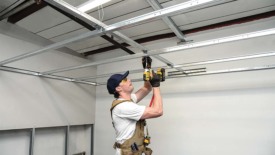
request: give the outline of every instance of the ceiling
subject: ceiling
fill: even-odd
[[[186,11],[178,11],[174,13],[168,14],[170,16],[158,16],[160,12],[154,13],[155,17],[137,23],[135,19],[143,17],[142,15],[153,13],[160,9],[165,9],[188,2],[188,0],[113,0],[97,8],[91,10],[85,13],[78,13],[76,7],[88,0],[64,0],[61,4],[66,4],[67,8],[59,4],[56,4],[55,0],[1,0],[0,5],[0,19],[16,25],[31,33],[50,41],[54,43],[62,43],[78,36],[82,36],[92,32],[102,32],[102,27],[106,30],[106,27],[121,23],[125,25],[115,31],[107,31],[95,37],[89,37],[64,45],[66,47],[78,54],[85,56],[88,59],[95,55],[104,53],[108,56],[108,52],[118,49],[122,50],[124,55],[129,55],[141,52],[146,52],[147,48],[141,45],[145,43],[150,44],[150,42],[162,39],[176,37],[178,38],[178,43],[183,43],[189,40],[188,34],[193,33],[199,33],[207,30],[239,24],[267,18],[275,16],[275,0],[215,0],[215,3],[211,3],[190,9]],[[169,65],[171,62],[159,56],[156,58]],[[193,4],[207,0],[192,0]],[[88,13],[89,17],[86,16]]]
[[[31,1],[17,0],[2,0],[0,4],[1,19],[5,18],[10,22],[19,26],[37,35],[54,42],[59,42],[91,31],[91,29],[85,27],[78,22],[61,13],[43,1],[37,1],[38,5],[32,0]],[[225,2],[212,6],[210,5],[204,8],[197,9],[182,13],[172,15],[170,19],[182,33],[184,35],[192,32],[192,30],[197,32],[212,28],[225,26],[225,24],[230,25],[245,22],[257,19],[269,17],[275,15],[275,0],[234,0]],[[159,3],[161,7],[165,8],[182,3],[188,0],[113,0],[101,6],[103,8],[96,8],[87,12],[91,16],[101,21],[106,25],[110,25],[135,17],[152,12],[155,10],[149,3]],[[122,30],[120,32],[131,39],[141,43],[143,43],[169,37],[173,37],[176,35],[163,20],[162,17],[143,22]],[[106,52],[120,47],[125,53],[125,55],[131,54],[140,49],[134,50],[130,50],[127,44],[124,44],[125,41],[112,36],[110,34],[106,34],[106,38],[102,37],[95,37],[66,45],[69,48],[76,52],[87,56],[102,52]],[[69,4],[76,7],[87,0],[64,0]],[[113,40],[118,44],[123,44],[121,45],[115,45],[108,40]],[[179,41],[184,41],[185,36],[179,37]]]

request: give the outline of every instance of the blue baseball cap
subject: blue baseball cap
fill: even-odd
[[[128,76],[129,72],[130,71],[127,71],[123,74],[115,74],[110,77],[107,82],[107,87],[109,94],[114,94],[115,92],[116,87],[117,87],[122,80]]]

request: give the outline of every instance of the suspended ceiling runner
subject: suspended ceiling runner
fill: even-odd
[[[64,45],[65,46],[78,54],[83,55],[90,60],[94,55],[99,54],[108,55],[108,52],[117,49],[124,51],[118,53],[117,57],[131,55],[138,53],[147,52],[147,48],[140,44],[171,37],[177,37],[179,43],[186,43],[187,39],[186,34],[208,30],[217,28],[271,17],[275,15],[275,0],[222,0],[218,1],[214,3],[200,7],[195,7],[186,11],[181,11],[178,13],[163,17],[161,16],[140,22],[117,31],[109,33],[103,34],[99,37],[86,38],[76,42]],[[131,18],[133,22],[135,17],[139,17],[147,13],[152,13],[153,11],[181,4],[189,1],[183,0],[113,0],[97,8],[91,10],[86,13],[98,20],[101,24],[96,24],[90,21],[86,21],[75,16],[75,14],[65,10],[54,2],[50,0],[42,1],[5,0],[0,3],[1,20],[5,20],[41,37],[57,43],[94,31],[99,30],[103,23],[104,26],[112,25]],[[185,73],[182,68],[173,66],[173,62],[157,55],[153,56],[162,62],[166,65],[179,71]],[[66,0],[67,3],[74,8],[86,1],[84,0]],[[51,73],[46,71],[40,71],[43,73]],[[204,1],[192,1],[195,3]],[[99,64],[104,60],[98,60]],[[73,77],[70,81],[75,81]]]

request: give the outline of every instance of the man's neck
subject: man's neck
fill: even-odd
[[[126,94],[122,94],[118,97],[121,98],[122,98],[126,100],[131,100],[131,94],[128,94],[124,93]]]

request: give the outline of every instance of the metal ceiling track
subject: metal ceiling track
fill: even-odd
[[[62,10],[62,8],[59,8],[54,5],[53,5],[49,3],[47,4],[62,14],[66,16],[72,20],[76,22],[89,30],[92,31],[96,30],[95,26],[96,27],[98,27],[98,26],[94,24],[92,25],[89,23],[87,23],[79,18],[75,15],[71,15],[70,12],[66,12],[66,10]],[[123,50],[129,54],[135,54],[135,53],[118,42],[111,37],[108,36],[104,34],[105,35],[101,35],[101,37],[111,43],[118,48],[122,49]],[[74,6],[70,6],[74,9],[77,9],[72,7]],[[46,1],[45,3],[47,3]]]
[[[236,61],[251,59],[253,59],[267,57],[275,56],[275,51],[272,51],[268,52],[260,53],[245,55],[234,57],[225,58],[212,60],[196,62],[187,63],[183,64],[179,64],[178,67],[187,67],[198,66],[203,65],[220,63]],[[121,74],[124,72],[115,72],[117,73],[105,74],[94,76],[85,77],[75,78],[76,81],[81,80],[98,79],[96,78],[108,77],[112,75],[113,74]],[[143,69],[139,69],[135,70],[130,70],[130,72],[131,74],[136,73],[141,73],[145,70]],[[153,67],[152,69],[156,70],[158,68],[172,69],[168,66],[160,66],[158,67]],[[190,73],[188,73],[188,70],[184,70],[189,74],[186,75],[190,75]]]
[[[165,77],[166,79],[179,78],[189,77],[200,76],[207,75],[222,74],[229,73],[246,72],[253,71],[268,70],[275,69],[275,64],[271,64],[273,65],[268,65],[252,67],[239,68],[229,69],[213,71],[208,71],[197,73],[191,73],[187,75],[182,74],[171,74]],[[139,79],[131,79],[132,82],[136,82],[143,81],[143,79],[141,78]],[[99,85],[106,85],[106,81],[105,83],[96,83]]]
[[[71,14],[71,12],[73,12],[72,15],[80,20],[84,22],[87,21],[91,21],[89,22],[93,24],[92,25],[96,24],[97,25],[103,29],[105,29],[110,26],[107,25],[96,19],[89,18],[89,16],[85,16],[85,14],[74,13],[74,12],[78,12],[77,8],[76,8],[72,6],[67,3],[61,1],[57,2],[58,1],[54,2],[49,0],[45,0],[53,6],[57,7],[57,8],[62,10],[66,12]],[[146,54],[149,49],[148,49],[141,45],[136,42],[128,37],[117,31],[110,32],[112,35],[124,41],[130,45],[141,50],[142,51]],[[153,57],[162,62],[166,64],[172,68],[174,68],[183,73],[184,73],[184,70],[180,68],[177,67],[173,67],[176,66],[170,61],[158,55],[154,55]],[[195,6],[199,5],[199,3],[198,1],[191,1],[187,3],[184,3],[187,8],[189,4],[191,6]],[[175,23],[173,27],[173,29],[176,29]],[[64,6],[67,8],[69,9],[65,9]],[[179,30],[177,31],[181,33],[182,34]],[[165,18],[164,16],[163,18]],[[177,34],[179,34],[178,32]],[[184,35],[180,35],[182,36]],[[69,11],[70,10],[72,11]]]
[[[27,75],[36,76],[36,77],[38,76],[40,77],[52,79],[64,81],[77,83],[84,84],[86,84],[96,86],[97,84],[93,82],[83,80],[79,80],[77,81],[72,78],[64,77],[65,76],[49,75],[41,75],[39,72],[33,71],[22,69],[16,68],[5,66],[0,66],[0,70],[10,72],[23,74]]]
[[[153,19],[178,13],[182,13],[201,8],[209,6],[231,2],[237,0],[192,0],[187,2],[176,5],[155,11],[136,17],[126,20],[110,25],[106,27],[102,27],[101,29],[90,32],[59,42],[53,44],[45,47],[38,50],[34,51],[14,57],[0,62],[0,65],[4,65],[13,62],[32,56],[46,52],[52,50],[62,47],[68,44],[72,43],[88,38],[99,36],[105,33],[110,33],[114,31],[124,29],[134,25],[138,23]],[[61,0],[43,0],[63,10],[72,14],[80,15],[80,19],[87,22],[87,23],[101,25],[101,23],[91,16],[76,9],[72,9],[71,5]]]
[[[168,74],[168,75],[167,79],[176,78],[185,77],[189,77],[198,76],[207,75],[220,74],[229,73],[242,72],[253,71],[266,70],[275,69],[275,64],[271,64],[273,65],[268,65],[252,67],[237,68],[221,70],[212,71],[208,71],[199,73],[191,73],[187,76],[183,74]]]
[[[162,17],[162,19],[167,25],[175,34],[181,41],[182,42],[186,42],[186,40],[185,36],[181,31],[176,25],[172,19],[171,17],[167,16],[168,17],[164,16],[166,17]],[[160,3],[156,0],[147,0],[147,1],[153,8],[155,10],[163,9],[163,8]]]
[[[161,54],[175,52],[184,51],[188,49],[196,48],[224,43],[241,40],[275,34],[275,27],[274,29],[270,29],[248,33],[232,36],[221,38],[203,41],[195,43],[190,43],[185,45],[166,48],[164,49],[148,51],[147,56],[148,55]],[[94,85],[99,85],[103,83],[99,83],[88,81],[86,79],[94,79],[89,77],[77,78],[70,78],[58,76],[54,75],[44,74],[40,72],[28,71],[4,66],[0,66],[1,70],[19,73],[48,78],[60,80],[73,82]],[[186,67],[200,65],[210,64],[224,62],[241,60],[272,56],[274,56],[275,52],[270,52],[268,53],[260,53],[252,55],[247,55],[239,57],[235,57],[206,61],[198,62],[182,64],[176,67]],[[54,72],[66,71],[88,67],[96,65],[105,64],[119,61],[132,59],[141,57],[146,55],[146,54],[142,53],[121,57],[105,60],[90,63],[78,66],[69,67],[61,69],[55,70]],[[210,74],[214,74],[214,72],[212,73],[206,72],[206,73],[187,75],[185,76],[194,76]],[[144,70],[135,70],[130,73],[138,72],[142,72]],[[221,73],[226,73],[226,71],[220,71],[219,73],[217,70],[215,74]],[[262,69],[270,69],[270,67],[262,67],[261,71]],[[95,77],[108,76],[106,75],[100,75]],[[168,66],[164,66],[168,69],[172,69]],[[242,71],[248,70],[247,68]],[[249,70],[254,70],[250,68]],[[183,76],[178,76],[181,77]]]
[[[71,43],[85,39],[90,37],[94,37],[99,36],[105,33],[110,32],[128,27],[130,25],[151,19],[167,15],[177,12],[181,11],[179,12],[189,11],[187,10],[198,8],[198,6],[202,7],[206,7],[208,5],[213,5],[217,3],[225,3],[234,0],[215,0],[201,1],[197,0],[195,1],[191,1],[160,10],[147,14],[140,16],[121,22],[105,27],[101,29],[90,32],[59,42],[50,45],[35,51],[23,54],[6,60],[0,62],[0,66],[2,66],[2,70],[11,70],[4,67],[7,67],[2,65],[4,65],[10,63],[29,57],[59,48]],[[59,8],[63,8],[66,12],[70,12],[75,13],[80,15],[85,18],[81,20],[87,21],[86,22],[91,24],[95,23],[99,25],[103,24],[99,22],[87,14],[74,9],[70,9],[70,5],[69,5],[63,1],[57,0],[44,0],[47,2],[52,4]],[[58,76],[46,74],[44,75],[40,73],[36,73],[28,75],[37,75],[41,77],[61,79],[65,81],[69,81],[76,82],[75,80],[67,77],[61,78]],[[12,71],[14,72],[21,73],[21,69],[13,69]],[[125,36],[119,34],[115,34],[122,38],[127,36]],[[81,82],[86,83],[86,81],[77,81],[77,82]],[[132,42],[133,45],[136,42]],[[136,44],[137,47],[140,44]],[[58,4],[61,3],[63,4]]]
[[[25,3],[21,5],[16,8],[10,12],[7,16],[8,17],[7,21],[14,24],[19,21],[23,19],[37,11],[47,6],[46,3],[45,3],[42,1],[39,2],[39,0],[28,0],[24,2]],[[25,4],[28,3],[30,4]]]
[[[0,20],[6,19],[7,18],[21,11],[22,10],[23,10],[34,4],[35,2],[31,0],[27,0],[27,1],[22,0],[20,1],[19,1],[13,4],[14,5],[18,5],[16,6],[12,7],[14,6],[9,7],[7,11],[5,12],[0,13]]]
[[[98,84],[88,81],[84,81],[84,79],[76,78],[71,78],[54,75],[50,74],[61,72],[83,68],[92,66],[97,65],[110,63],[119,61],[132,59],[137,58],[144,56],[157,56],[160,54],[182,51],[189,49],[208,46],[223,43],[252,38],[274,34],[275,34],[275,29],[271,29],[238,35],[221,38],[210,40],[194,43],[189,43],[184,45],[157,50],[152,50],[145,53],[140,53],[132,55],[116,58],[94,62],[78,66],[74,66],[43,72],[37,72],[20,69],[4,66],[3,65],[23,59],[32,56],[46,52],[55,49],[57,49],[71,43],[84,39],[99,36],[106,33],[113,33],[122,38],[127,36],[116,34],[117,30],[125,29],[138,23],[153,19],[178,13],[181,13],[207,6],[212,5],[218,5],[218,4],[231,2],[236,0],[192,0],[190,1],[173,6],[155,11],[147,14],[136,17],[120,22],[107,26],[100,26],[103,28],[90,32],[59,42],[50,45],[35,51],[20,55],[0,62],[0,69],[2,70],[19,73],[61,80],[87,84],[96,85]],[[102,25],[103,23],[99,22],[95,19],[87,14],[74,9],[70,8],[70,5],[61,0],[44,0],[51,3],[59,8],[60,7],[67,12],[72,12],[72,14],[79,14],[82,20],[86,21],[87,23],[92,24]],[[232,72],[243,71],[260,70],[265,69],[274,69],[274,64],[269,66],[258,67],[252,68],[235,69],[224,71],[220,71],[220,73]],[[136,44],[131,39],[127,41]],[[200,73],[202,76],[208,73]],[[176,67],[185,67],[183,66],[177,65]],[[190,75],[183,75],[186,76],[192,76]],[[140,46],[138,43],[136,46]]]
[[[189,49],[204,47],[212,45],[216,45],[218,44],[225,43],[242,40],[259,37],[270,35],[274,35],[275,33],[275,28],[271,29],[270,29],[248,33],[241,34],[222,38],[220,38],[209,40],[198,42],[189,43],[184,45],[171,47],[165,48],[163,49],[151,50],[146,53],[139,53],[132,55],[118,57],[106,60],[97,61],[81,65],[68,67],[58,69],[44,72],[40,73],[43,75],[51,74],[55,73],[68,71],[78,69],[89,67],[97,65],[106,64],[120,61],[133,59],[138,58],[140,58],[144,56],[151,56],[175,52],[183,52]]]
[[[6,14],[10,14],[8,13],[13,11],[12,10],[19,6],[20,4],[24,3],[25,0],[16,0],[15,2],[11,2],[5,1],[4,2],[2,1],[5,6],[1,6],[0,16],[0,20],[3,20]]]
[[[78,23],[82,23],[82,25],[91,30],[95,30],[94,26],[96,27],[100,27],[104,28],[109,26],[100,21],[96,19],[92,19],[94,20],[92,21],[81,14],[69,14],[72,12],[66,12],[66,10],[62,10],[63,8],[64,7],[59,7],[65,5],[72,10],[77,11],[78,11],[77,8],[74,7],[68,4],[67,4],[60,2],[58,3],[61,5],[54,6],[55,3],[51,4],[48,4],[51,6],[64,14],[65,14],[70,17],[72,16],[75,18],[70,18],[78,21]],[[121,33],[117,31],[113,31],[115,32],[111,32],[110,34],[124,41],[130,45],[134,47],[139,49],[145,53],[150,49],[148,49]],[[173,63],[166,59],[160,56],[157,55],[153,56],[153,57],[166,64],[172,67],[173,69]],[[129,50],[126,48],[119,44],[120,46],[118,46],[126,51]],[[184,73],[184,72],[185,71],[180,68],[174,68],[176,69],[181,72]],[[94,22],[92,26],[91,24],[86,22],[87,21]],[[102,37],[105,39],[107,38],[104,38],[109,36],[105,35],[104,35],[100,37]],[[110,37],[107,41],[114,42],[114,40],[112,41],[110,41]],[[96,23],[100,24],[101,25],[96,25]],[[86,19],[85,21],[81,19]],[[116,44],[118,44],[117,42],[116,42],[115,40]],[[133,51],[132,53],[129,54],[133,54]],[[92,27],[93,29],[90,28]],[[57,8],[58,7],[60,8]],[[87,25],[88,24],[90,25]],[[104,36],[106,37],[103,37]]]
[[[182,31],[183,34],[199,33],[200,32],[208,30],[212,30],[214,29],[227,27],[229,26],[242,24],[258,20],[269,18],[275,16],[275,11],[268,11],[270,12],[266,12],[250,16],[240,18],[222,22],[220,23],[213,24],[186,30]],[[141,44],[142,43],[150,42],[151,41],[155,41],[163,39],[172,38],[176,36],[174,32],[170,33],[161,34],[149,37],[142,38],[135,40],[137,42]],[[104,47],[97,49],[96,49],[82,53],[86,56],[93,55],[91,54],[106,52],[110,50],[114,50],[117,49],[116,47],[112,46],[106,46],[108,47]],[[182,42],[179,42],[178,45],[182,44]],[[187,43],[190,42],[188,39]],[[127,45],[124,46],[127,46],[128,45],[125,43],[123,43]]]

